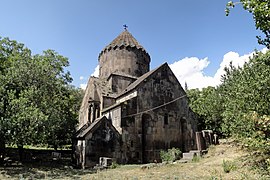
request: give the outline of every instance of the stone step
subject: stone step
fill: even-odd
[[[198,156],[202,154],[201,151],[197,150],[190,150],[189,153],[192,153],[197,155]]]
[[[192,160],[194,156],[194,153],[183,153],[183,158],[181,159],[186,160]]]
[[[192,160],[194,156],[201,156],[202,155],[201,151],[195,150],[191,150],[190,152],[184,153],[183,154],[183,158],[181,159],[186,160]]]

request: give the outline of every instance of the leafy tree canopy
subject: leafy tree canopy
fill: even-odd
[[[266,170],[270,171],[270,162],[269,160],[270,148],[270,81],[270,50],[265,54],[258,52],[241,68],[237,68],[231,65],[225,68],[225,74],[222,78],[222,84],[216,88],[212,87],[205,88],[201,90],[196,89],[190,90],[187,93],[189,97],[191,109],[199,115],[200,125],[204,128],[216,130],[214,131],[225,136],[232,136],[238,139],[246,147],[260,157],[261,161],[259,162]]]
[[[242,4],[243,8],[252,14],[255,22],[256,28],[262,31],[265,36],[266,37],[257,36],[259,44],[265,45],[269,50],[270,46],[270,1],[268,0],[241,0],[238,2],[229,1],[225,10],[227,16],[228,14],[229,16],[230,8],[232,8],[236,6],[234,5],[241,4]]]
[[[69,65],[68,59],[51,50],[44,51],[42,54],[32,55],[30,50],[26,48],[23,44],[8,39],[0,37],[0,116],[0,135],[5,138],[5,143],[21,146],[28,144],[45,144],[50,145],[56,148],[66,144],[70,144],[73,131],[77,121],[78,107],[81,97],[81,92],[77,89],[71,86],[72,79],[69,72],[64,69]]]
[[[210,129],[219,134],[221,134],[221,125],[222,119],[221,115],[223,111],[222,100],[222,99],[219,93],[216,88],[212,87],[208,86],[210,87],[204,88],[202,90],[196,89],[192,89],[187,91],[187,94],[189,98],[189,104],[193,111],[197,113],[199,122],[199,127],[201,130],[206,129]]]

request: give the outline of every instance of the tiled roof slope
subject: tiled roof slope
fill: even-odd
[[[100,55],[107,50],[119,48],[117,47],[134,47],[143,51],[147,53],[146,51],[138,42],[132,35],[128,30],[125,30],[118,36],[108,45],[101,51]]]

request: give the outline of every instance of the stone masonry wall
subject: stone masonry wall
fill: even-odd
[[[196,148],[195,142],[196,122],[191,115],[194,114],[190,111],[185,93],[175,77],[170,70],[164,69],[155,73],[140,86],[138,90],[138,96],[126,102],[126,104],[122,111],[122,119],[121,124],[123,132],[122,136],[123,146],[123,152],[128,163],[135,163],[160,161],[160,150],[175,147],[180,148],[182,152],[185,152]],[[179,100],[151,111],[148,111],[144,113],[139,113],[164,104],[182,96],[184,97]]]
[[[99,72],[99,76],[101,79],[105,79],[109,77],[111,73],[122,73],[133,76],[138,77],[149,71],[149,67],[150,59],[144,52],[137,49],[137,48],[126,47],[121,49],[121,48],[109,51],[108,50],[101,55],[99,60],[100,68]]]

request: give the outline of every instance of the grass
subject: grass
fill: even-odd
[[[95,171],[91,170],[83,170],[73,169],[67,166],[68,167],[59,167],[54,165],[50,167],[34,167],[30,165],[25,165],[21,167],[0,167],[0,178],[1,180],[8,179],[81,179],[82,176],[91,174],[92,173],[96,173]]]
[[[54,148],[45,146],[44,145],[36,146],[28,145],[24,145],[24,147],[22,148],[27,149],[42,150],[54,150]],[[72,149],[71,145],[64,145],[66,146],[59,147],[58,150],[70,150]],[[15,145],[7,145],[6,148],[17,148],[17,146]]]
[[[249,154],[244,151],[233,143],[229,142],[224,142],[217,146],[212,146],[209,148],[209,152],[198,161],[183,163],[176,162],[171,164],[151,164],[147,165],[148,169],[141,165],[119,165],[114,169],[110,169],[99,171],[73,169],[69,166],[63,167],[56,166],[46,167],[36,167],[28,166],[18,167],[0,168],[0,179],[41,179],[94,179],[98,180],[103,179],[123,179],[132,180],[155,179],[186,180],[184,179],[193,180],[201,179],[210,180],[243,179],[269,179],[270,176],[262,175],[257,171],[246,163]],[[224,172],[224,161],[228,164],[233,164],[233,170],[231,169],[228,173]]]
[[[224,160],[223,159],[222,167],[223,165],[223,169],[225,173],[228,173],[232,171],[237,169],[236,165],[235,165],[234,161]]]
[[[202,159],[200,158],[202,157],[195,155],[192,160],[192,162],[198,163],[196,162],[198,162]]]

